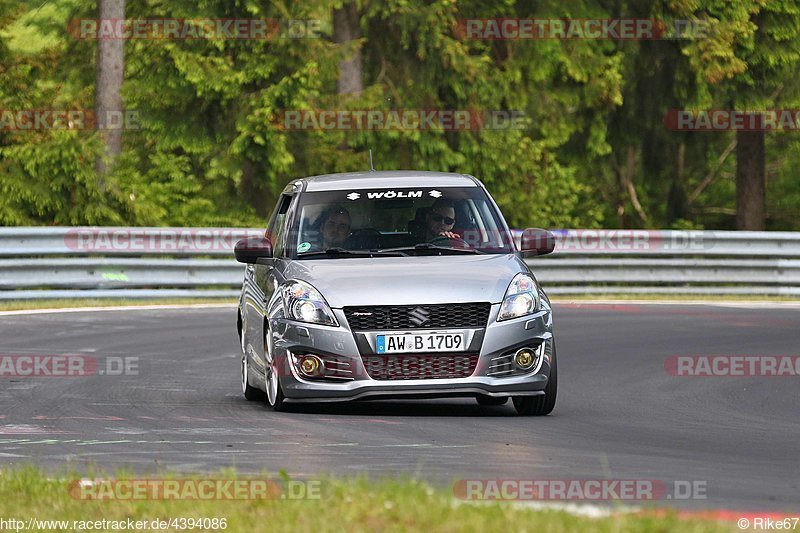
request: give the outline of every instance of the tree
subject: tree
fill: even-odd
[[[347,1],[339,7],[334,7],[332,13],[334,42],[345,47],[344,56],[339,62],[339,75],[337,79],[337,94],[361,94],[363,87],[362,62],[359,38],[361,37],[360,24],[360,18],[355,1]]]
[[[710,0],[704,7],[704,16],[712,22],[710,38],[696,42],[686,50],[696,71],[708,84],[715,103],[733,110],[768,110],[783,106],[797,106],[799,85],[797,71],[800,61],[800,7],[795,0],[741,0],[735,3],[722,0]],[[754,131],[736,131],[736,228],[742,230],[763,230],[766,226],[765,197],[766,193],[765,164],[767,160],[764,129]]]
[[[96,73],[96,116],[98,127],[102,128],[104,147],[103,153],[96,159],[96,169],[99,189],[104,192],[106,188],[105,178],[108,168],[122,151],[122,138],[123,126],[122,122],[114,123],[115,120],[121,120],[123,106],[121,92],[124,76],[124,38],[104,38],[98,34]],[[125,0],[98,0],[99,23],[110,20],[120,20],[125,18]]]
[[[795,0],[773,0],[765,3],[762,9],[752,14],[750,19],[757,29],[752,46],[745,47],[742,55],[748,66],[748,70],[735,80],[736,101],[746,109],[751,104],[762,105],[766,108],[777,108],[786,103],[796,105],[798,88],[797,73],[800,62],[800,7]],[[737,187],[737,212],[736,216],[737,230],[763,230],[766,226],[766,215],[765,130],[755,131],[738,131],[737,136],[737,169],[736,173]]]
[[[800,164],[800,142],[795,135],[770,134],[737,140],[736,132],[671,132],[661,121],[669,109],[759,109],[800,107],[797,71],[800,21],[795,0],[672,0],[653,3],[647,0],[508,2],[488,4],[479,0],[378,2],[359,0],[313,0],[289,3],[213,0],[144,0],[123,5],[126,18],[225,19],[267,19],[282,21],[279,31],[264,39],[131,39],[124,44],[122,97],[103,108],[136,110],[141,129],[125,131],[120,152],[98,173],[96,161],[115,152],[105,131],[0,129],[0,224],[261,225],[285,184],[297,176],[367,169],[367,149],[373,149],[377,169],[411,168],[472,173],[486,183],[512,226],[728,228],[736,227],[737,161],[740,165],[739,209],[752,213],[747,201],[763,206],[762,192],[747,192],[747,184],[768,182],[766,216],[769,229],[799,229],[800,186],[795,173]],[[67,31],[69,21],[98,17],[93,4],[79,1],[0,0],[0,110],[96,108],[102,121],[99,49],[122,41],[77,39]],[[698,19],[709,23],[708,38],[648,41],[572,39],[486,40],[465,38],[458,28],[460,18]],[[398,110],[462,110],[522,113],[513,127],[477,127],[473,129],[293,130],[276,121],[282,111],[311,109]],[[283,21],[317,22],[321,35],[287,35]]]
[[[765,164],[765,131],[747,131],[739,130],[737,134],[736,157],[736,190],[737,194],[736,209],[736,227],[740,230],[750,230],[761,231],[765,229],[766,219],[765,203],[766,199]]]

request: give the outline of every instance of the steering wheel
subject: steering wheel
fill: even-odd
[[[351,236],[374,236],[378,237],[382,235],[379,231],[373,228],[363,228],[361,229],[357,229],[352,231]]]
[[[465,240],[460,237],[450,237],[443,235],[439,235],[430,240],[429,243],[433,245],[442,246],[448,246],[453,248],[470,249],[472,248]]]
[[[379,247],[382,234],[377,230],[373,228],[364,228],[355,230],[349,235],[345,242],[348,243],[350,248],[354,247],[358,249],[364,248],[368,248],[370,249]]]

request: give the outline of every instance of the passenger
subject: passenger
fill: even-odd
[[[341,206],[335,205],[325,210],[320,216],[316,225],[319,230],[320,240],[319,249],[326,250],[330,248],[340,248],[350,234],[351,226],[351,218],[348,210]]]

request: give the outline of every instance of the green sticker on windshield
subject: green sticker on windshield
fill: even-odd
[[[311,247],[311,243],[307,242],[303,242],[298,245],[297,250],[300,254],[301,253],[308,251]]]

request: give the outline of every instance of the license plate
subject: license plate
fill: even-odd
[[[465,334],[443,334],[434,333],[430,334],[401,334],[377,335],[377,354],[402,353],[447,352],[465,351]]]

